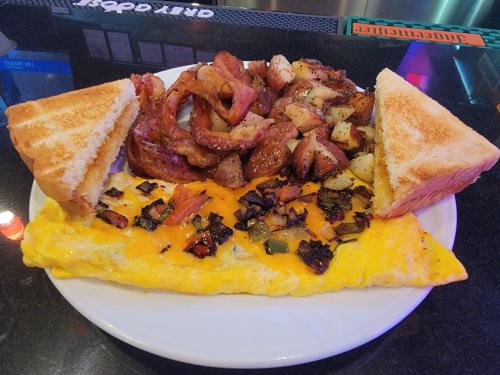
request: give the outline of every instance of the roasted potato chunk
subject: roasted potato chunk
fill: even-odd
[[[332,102],[339,94],[330,88],[320,85],[313,88],[307,95],[305,99],[305,102],[310,104],[316,107],[322,111],[324,111],[328,104]]]
[[[357,125],[366,125],[369,121],[373,110],[374,102],[375,98],[372,92],[364,91],[366,92],[358,92],[349,98],[347,105],[354,107],[354,111],[347,120]]]
[[[346,170],[343,171],[337,174],[326,179],[323,183],[323,187],[324,187],[335,190],[343,190],[349,188],[353,185],[353,182],[349,174]]]
[[[364,181],[369,182],[373,182],[374,166],[374,156],[371,152],[357,157],[351,160],[349,169],[350,168],[353,173],[358,177]]]
[[[358,130],[363,133],[364,138],[367,143],[373,143],[375,140],[375,131],[374,127],[370,126],[358,126],[357,129]]]
[[[332,141],[336,143],[340,148],[346,151],[354,150],[360,148],[363,143],[363,136],[357,129],[354,125],[348,122],[341,121],[335,126],[331,134]]]
[[[327,109],[325,117],[326,120],[328,125],[336,125],[339,121],[344,121],[348,118],[353,114],[355,110],[354,107],[343,105],[341,106],[332,106]]]
[[[302,133],[304,133],[320,126],[325,123],[324,115],[319,109],[309,104],[301,102],[294,102],[296,103],[289,104],[286,108],[285,113],[291,120],[298,130]]]

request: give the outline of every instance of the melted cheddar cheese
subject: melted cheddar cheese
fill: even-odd
[[[141,287],[201,294],[228,293],[246,293],[276,295],[305,295],[351,287],[412,285],[416,286],[437,285],[467,278],[465,270],[453,254],[420,228],[417,219],[411,214],[388,220],[373,219],[369,227],[352,242],[338,247],[327,271],[321,275],[315,275],[296,253],[300,240],[311,238],[304,230],[287,230],[283,238],[289,244],[289,253],[267,255],[262,242],[253,242],[246,232],[236,230],[227,242],[217,248],[216,255],[200,259],[184,251],[189,239],[197,231],[190,222],[174,226],[160,225],[152,232],[131,225],[144,206],[159,198],[169,201],[175,186],[161,181],[156,181],[160,186],[148,195],[143,194],[135,187],[145,180],[122,172],[111,176],[106,188],[115,187],[125,193],[119,198],[101,197],[112,209],[129,219],[129,227],[119,229],[95,217],[79,217],[68,214],[54,201],[49,199],[33,221],[27,226],[24,239],[21,245],[26,265],[49,268],[55,277],[93,277]],[[220,186],[211,181],[195,182],[185,186],[199,193],[203,191],[211,198],[198,213],[205,218],[211,211],[223,216],[223,223],[233,229],[236,222],[234,214],[241,206],[237,199],[266,179],[258,179],[240,189],[231,189]],[[314,200],[310,203],[295,201],[289,204],[300,212],[305,208],[309,211],[305,224],[323,243],[332,238],[333,230]],[[313,183],[303,185],[303,194],[317,191],[320,185]],[[359,210],[355,198],[353,210]],[[353,213],[347,213],[348,222]]]

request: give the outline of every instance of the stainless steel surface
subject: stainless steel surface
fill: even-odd
[[[268,10],[273,10],[324,15],[378,17],[383,18],[409,20],[415,21],[437,23],[454,24],[468,26],[484,26],[483,22],[493,10],[495,0],[430,0],[423,1],[415,0],[334,0],[312,1],[290,0],[218,0],[218,5],[223,5]]]

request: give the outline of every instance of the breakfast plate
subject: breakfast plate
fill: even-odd
[[[88,279],[55,279],[48,273],[50,278],[62,295],[84,316],[106,332],[136,347],[167,358],[205,366],[236,368],[260,368],[286,366],[308,362],[339,354],[359,346],[379,336],[401,321],[427,296],[432,288],[371,288],[346,290],[303,297],[272,297],[248,295],[229,295],[199,296],[148,290]],[[446,247],[451,248],[455,237],[456,221],[456,208],[454,196],[450,196],[416,213],[421,225]],[[43,205],[45,196],[34,181],[30,199],[30,220]],[[158,73],[167,85],[173,82],[187,66]]]

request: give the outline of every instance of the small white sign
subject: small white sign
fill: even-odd
[[[162,15],[178,16],[182,16],[205,19],[213,17],[215,13],[210,9],[199,8],[191,3],[191,7],[173,6],[171,7],[166,5],[154,10],[152,4],[144,3],[137,4],[130,2],[120,2],[112,0],[80,0],[79,2],[71,3],[75,6],[95,8],[100,7],[106,12],[114,12],[118,14],[123,14],[124,12],[151,13]]]

